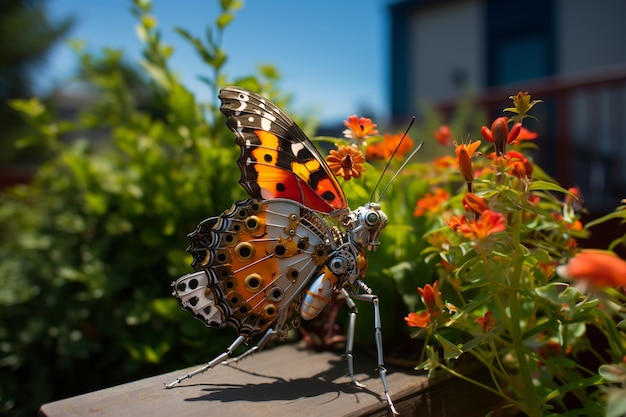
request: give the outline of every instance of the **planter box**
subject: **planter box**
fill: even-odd
[[[355,370],[358,380],[366,384],[366,388],[361,389],[353,386],[346,374],[347,367],[343,356],[329,352],[318,353],[291,345],[282,345],[273,349],[264,351],[233,365],[220,365],[171,389],[165,389],[163,384],[198,367],[165,374],[43,405],[38,412],[41,417],[104,416],[145,416],[149,417],[220,416],[246,417],[285,416],[333,417],[346,416],[388,416],[387,405],[381,397],[382,385],[375,369],[375,359],[363,352],[355,352]],[[456,379],[447,379],[430,387],[424,373],[388,366],[388,380],[392,396],[398,410],[404,416],[483,416],[497,404],[486,392]]]

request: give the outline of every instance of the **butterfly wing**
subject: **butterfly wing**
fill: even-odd
[[[311,278],[325,263],[329,252],[334,249],[334,243],[326,240],[331,233],[326,223],[315,213],[305,207],[287,200],[269,200],[261,201],[248,199],[234,203],[232,207],[217,217],[206,219],[189,235],[190,243],[188,250],[193,256],[193,266],[198,272],[181,277],[172,284],[174,296],[178,299],[182,307],[209,326],[219,328],[226,324],[235,328],[240,335],[252,337],[264,331],[287,311],[292,301],[298,297]]]
[[[241,155],[238,161],[241,171],[240,182],[252,198],[261,199],[285,198],[298,202],[311,209],[325,213],[332,213],[338,210],[344,211],[348,207],[345,196],[337,180],[322,157],[301,129],[286,114],[270,101],[255,93],[236,87],[226,87],[220,91],[219,98],[223,101],[220,109],[227,118],[227,124],[236,135],[236,142],[241,148]]]

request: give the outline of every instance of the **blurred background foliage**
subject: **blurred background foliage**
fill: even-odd
[[[27,151],[17,149],[7,138],[21,134],[26,127],[17,113],[11,110],[7,102],[10,99],[29,97],[32,93],[32,78],[39,67],[45,63],[46,57],[52,46],[68,33],[73,24],[73,20],[69,18],[59,21],[52,22],[47,18],[42,0],[3,0],[0,4],[0,36],[2,43],[0,50],[0,164],[5,164],[11,161],[19,161],[25,163],[40,162],[46,155],[45,148],[32,148]]]
[[[19,113],[28,127],[12,144],[26,152],[45,148],[48,159],[40,167],[32,183],[5,189],[0,197],[0,415],[32,415],[42,403],[201,362],[224,348],[235,335],[231,331],[210,331],[179,308],[168,285],[175,278],[190,271],[186,235],[200,220],[228,208],[234,200],[245,197],[235,163],[239,152],[215,102],[202,104],[178,81],[175,71],[167,65],[173,49],[162,41],[149,1],[134,1],[133,11],[138,21],[137,32],[144,43],[143,58],[138,67],[125,61],[122,51],[107,49],[98,54],[85,53],[78,42],[74,45],[82,63],[74,85],[89,92],[96,99],[73,120],[65,120],[41,99],[17,99],[30,93],[26,90],[5,92],[15,115]],[[236,1],[222,0],[221,13],[201,40],[181,29],[179,33],[190,41],[210,69],[205,80],[215,92],[221,87],[233,83],[268,96],[281,107],[288,107],[289,97],[276,90],[277,70],[265,65],[246,78],[233,79],[221,71],[227,56],[217,41],[240,6]],[[3,83],[18,86],[9,76],[23,77],[26,66],[8,56],[2,68],[11,67],[12,74],[3,73]],[[51,42],[68,29],[70,21],[49,28],[45,38]],[[101,141],[90,138],[88,132],[98,132],[107,140]],[[13,27],[2,12],[2,30]],[[311,134],[312,120],[298,120]],[[31,18],[45,22],[45,16],[35,11]],[[15,19],[24,19],[21,8]]]
[[[200,102],[179,80],[168,59],[174,51],[162,38],[148,0],[133,0],[133,12],[137,20],[137,33],[144,45],[141,62],[128,62],[120,50],[106,49],[96,54],[87,52],[80,42],[73,43],[81,65],[72,86],[93,98],[79,114],[69,118],[45,100],[27,99],[28,89],[1,96],[24,121],[10,146],[27,155],[37,149],[47,157],[30,184],[6,188],[0,196],[0,415],[32,415],[42,403],[204,362],[221,352],[236,337],[233,330],[212,331],[180,309],[171,292],[169,282],[191,270],[186,235],[201,219],[219,214],[246,193],[238,183],[240,175],[236,160],[240,152],[220,113],[217,92],[222,86],[235,85],[260,93],[287,111],[309,136],[317,125],[310,115],[302,116],[289,112],[290,97],[279,89],[279,72],[272,66],[261,66],[245,77],[231,78],[223,69],[228,56],[219,43],[242,3],[235,0],[220,0],[221,11],[201,38],[181,28],[176,31],[195,49],[208,68],[202,79],[213,92],[214,102]],[[423,219],[413,216],[414,202],[428,190],[429,165],[410,164],[380,202],[390,219],[379,250],[370,255],[366,281],[381,298],[385,342],[409,337],[403,318],[418,300],[415,288],[431,281],[434,266],[425,264],[419,255],[427,243],[422,239]],[[367,202],[383,165],[370,165],[363,181],[343,184],[352,208]],[[477,132],[485,119],[468,105],[461,105],[450,128],[459,132]],[[71,20],[51,24],[38,10],[30,18],[40,20],[38,36],[52,43],[68,30]],[[373,344],[373,320],[371,306],[363,304],[357,325],[357,342]],[[442,122],[433,112],[423,124],[412,130],[412,137],[430,137]],[[14,57],[2,66],[10,67],[18,78],[27,73],[23,66],[13,66]],[[0,30],[13,27],[0,17]],[[449,180],[463,187],[460,176]],[[23,3],[34,9],[37,1]],[[394,161],[393,172],[402,161]]]

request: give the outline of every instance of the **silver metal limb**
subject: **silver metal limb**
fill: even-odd
[[[236,363],[248,356],[264,348],[267,344],[271,340],[278,336],[284,336],[286,332],[285,326],[287,317],[287,310],[285,310],[279,316],[274,327],[267,330],[266,332],[256,345],[255,345],[240,355],[234,358],[224,361],[223,364]]]
[[[353,347],[355,328],[356,318],[358,311],[354,302],[345,288],[341,288],[341,292],[345,299],[349,309],[349,325],[347,334],[346,349],[345,355],[347,361],[349,376],[356,387],[365,387],[365,385],[357,381],[354,375],[353,352]]]
[[[260,339],[258,343],[240,355],[234,358],[224,361],[223,364],[236,363],[248,356],[260,350],[271,340],[276,337],[277,333],[274,329],[270,328],[266,332],[262,338]]]
[[[353,360],[352,353],[354,334],[354,330],[357,311],[356,306],[350,295],[355,299],[372,303],[374,308],[375,339],[377,352],[377,368],[383,385],[384,393],[389,409],[393,415],[398,415],[390,396],[386,375],[387,371],[384,365],[383,354],[382,337],[379,299],[366,284],[358,279],[355,284],[362,293],[354,291],[349,294],[345,289],[340,290],[344,296],[350,309],[350,317],[347,341],[346,353],[350,377],[357,386],[364,386],[355,380],[353,369]]]
[[[244,336],[238,336],[235,340],[226,350],[226,351],[210,361],[204,366],[185,375],[168,384],[165,384],[166,388],[171,388],[183,380],[191,378],[196,375],[204,372],[209,369],[226,360],[239,345],[247,340],[248,338]]]

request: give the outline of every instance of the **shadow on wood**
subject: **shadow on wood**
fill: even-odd
[[[319,416],[327,417],[384,416],[388,414],[386,402],[382,398],[382,385],[375,367],[375,359],[362,352],[355,354],[355,372],[358,380],[368,385],[363,389],[353,386],[348,378],[345,359],[340,355],[328,352],[318,353],[300,348],[296,345],[284,345],[259,353],[234,365],[220,365],[178,385],[171,389],[165,389],[163,385],[197,367],[165,374],[43,405],[38,412],[41,417],[48,417],[89,415],[106,416],[147,416],[151,417],[214,416]],[[493,402],[484,401],[486,394],[456,380],[449,380],[430,388],[426,376],[415,371],[389,367],[388,380],[393,400],[403,416],[433,417],[438,416],[482,416],[493,406]],[[438,385],[451,385],[445,394],[438,393]]]

